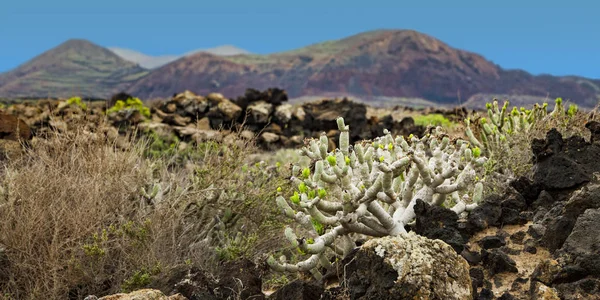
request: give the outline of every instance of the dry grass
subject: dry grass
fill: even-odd
[[[212,238],[228,236],[235,230],[243,230],[248,236],[258,232],[281,231],[281,225],[273,210],[273,198],[277,185],[287,183],[279,172],[267,172],[263,166],[256,166],[245,174],[241,172],[243,159],[256,149],[249,143],[238,143],[238,147],[219,144],[202,145],[195,149],[190,161],[177,167],[167,163],[170,158],[153,159],[144,157],[145,142],[130,142],[130,147],[125,151],[104,139],[92,139],[87,134],[69,132],[38,141],[23,159],[2,165],[0,205],[0,244],[6,248],[8,267],[0,270],[8,274],[8,280],[0,280],[0,299],[83,299],[87,294],[104,295],[149,286],[158,278],[173,268],[191,264],[205,266],[217,264],[216,245],[228,252],[233,240]],[[253,257],[267,248],[280,246],[273,238],[280,234],[267,234],[255,240],[246,240],[243,249],[235,249],[231,258],[245,255]],[[149,197],[154,188],[157,193]]]

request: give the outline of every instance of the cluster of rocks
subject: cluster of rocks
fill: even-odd
[[[368,118],[366,105],[346,99],[329,99],[298,105],[289,104],[286,91],[274,88],[263,91],[248,89],[244,95],[234,99],[227,99],[220,94],[214,93],[205,96],[197,95],[189,91],[173,95],[170,100],[151,103],[150,118],[144,116],[139,110],[129,109],[106,114],[106,108],[120,100],[131,99],[131,95],[121,93],[114,96],[105,103],[92,103],[86,107],[65,101],[45,100],[34,103],[13,104],[5,109],[6,114],[13,115],[21,119],[28,125],[35,136],[42,136],[55,130],[64,131],[76,129],[113,136],[117,132],[123,135],[133,132],[137,129],[156,132],[165,137],[173,135],[184,143],[199,143],[208,140],[222,141],[234,136],[250,139],[256,138],[258,145],[265,149],[292,148],[304,145],[304,138],[318,137],[324,133],[329,137],[333,146],[339,134],[335,119],[342,116],[352,130],[352,141],[370,139],[383,134],[384,129],[406,136],[411,134],[420,135],[425,131],[425,127],[416,125],[410,116],[397,121],[390,115],[381,118],[373,117]]]
[[[285,103],[288,99],[286,92],[279,89],[269,89],[262,92],[249,88],[244,95],[233,100],[224,98],[221,94],[213,93],[202,97],[189,91],[174,95],[169,101],[156,103],[152,106],[153,122],[171,125],[178,136],[184,140],[200,140],[210,138],[220,139],[230,131],[240,131],[243,137],[258,137],[259,144],[265,148],[271,149],[284,147],[289,148],[301,146],[305,138],[317,137],[324,132],[334,144],[339,134],[336,123],[337,117],[343,117],[352,129],[351,139],[355,141],[373,138],[383,134],[383,129],[388,129],[395,134],[408,135],[412,134],[421,135],[425,129],[421,126],[416,126],[412,118],[408,117],[401,120],[394,120],[391,114],[380,119],[375,117],[367,118],[367,109],[366,105],[345,99],[331,99],[297,105]]]

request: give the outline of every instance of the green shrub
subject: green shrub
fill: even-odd
[[[119,100],[112,107],[107,110],[107,114],[124,110],[136,110],[140,112],[144,116],[148,118],[151,116],[149,108],[145,106],[143,102],[138,98],[130,98],[125,101]]]
[[[67,105],[75,105],[79,107],[83,110],[87,110],[87,104],[83,103],[81,98],[79,97],[71,97],[66,101]]]
[[[441,114],[428,114],[426,115],[420,115],[413,117],[414,121],[416,125],[426,126],[430,125],[435,126],[441,126],[444,128],[451,128],[453,127],[457,124],[451,121]]]

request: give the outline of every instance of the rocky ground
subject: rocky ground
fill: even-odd
[[[350,256],[334,263],[336,272],[329,272],[319,281],[302,277],[272,291],[265,291],[264,284],[266,266],[247,259],[223,262],[216,274],[195,266],[178,268],[152,285],[154,289],[102,297],[90,295],[87,299],[399,299],[600,299],[600,123],[591,121],[586,126],[590,133],[589,140],[577,135],[564,139],[556,129],[548,131],[545,139],[534,139],[530,153],[534,167],[532,176],[513,179],[501,193],[490,194],[465,220],[459,220],[455,213],[443,207],[433,207],[421,201],[416,206],[417,221],[411,232],[400,237],[368,240]],[[396,134],[423,134],[426,129],[415,125],[411,118],[398,119],[390,116],[367,118],[367,106],[344,99],[327,100],[294,106],[285,103],[287,96],[281,90],[249,91],[234,101],[213,93],[205,97],[186,92],[175,95],[170,101],[153,104],[148,117],[136,109],[104,114],[104,104],[86,108],[63,101],[51,101],[9,106],[0,117],[0,147],[6,159],[18,156],[22,149],[21,142],[42,138],[50,132],[77,129],[118,140],[134,130],[159,132],[164,136],[175,135],[184,145],[212,140],[226,141],[229,135],[238,134],[249,139],[257,136],[262,149],[292,148],[302,145],[304,137],[317,137],[324,131],[334,144],[337,133],[335,119],[341,114],[352,129],[351,142],[380,135],[384,127],[390,129]],[[0,243],[0,270],[9,263]],[[446,112],[449,116],[466,114],[465,111]],[[4,273],[0,271],[0,284]]]

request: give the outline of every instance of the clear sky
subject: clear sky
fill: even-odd
[[[520,68],[535,74],[572,75],[600,78],[600,0],[543,1],[535,0],[474,1],[470,0],[361,0],[305,0],[301,1],[269,0],[248,0],[244,1],[224,0],[168,0],[162,1],[140,0],[0,0],[0,72],[6,71],[71,38],[84,38],[102,46],[114,46],[133,49],[150,55],[181,54],[191,50],[229,44],[260,54],[292,49],[322,41],[341,38],[365,31],[377,29],[413,29],[433,36],[455,47],[478,53],[505,68]]]

